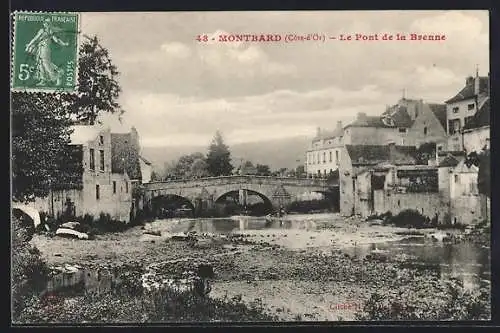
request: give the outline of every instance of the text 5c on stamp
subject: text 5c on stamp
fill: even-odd
[[[14,17],[14,38],[11,85],[12,90],[17,91],[69,92],[76,92],[78,80],[78,47],[79,13],[45,13],[15,12]]]

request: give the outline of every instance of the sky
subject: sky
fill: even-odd
[[[136,127],[143,146],[208,145],[216,130],[220,130],[228,144],[284,138],[301,135],[314,136],[317,127],[333,129],[339,120],[346,124],[354,119],[358,112],[374,115],[381,114],[387,105],[393,105],[403,96],[441,103],[455,95],[465,85],[465,78],[476,73],[487,76],[489,69],[489,34],[488,11],[278,11],[274,12],[217,12],[81,13],[81,33],[97,36],[120,72],[119,80],[122,90],[119,101],[125,112],[121,126],[114,117],[102,117],[103,122],[114,129]],[[306,35],[310,33],[326,36],[325,42],[310,41],[294,42],[217,42],[220,34],[280,34],[284,39],[285,34]],[[419,34],[446,35],[445,41],[339,41],[340,34],[353,35],[358,34],[398,34]],[[198,42],[196,36],[205,34],[209,37],[208,42]]]

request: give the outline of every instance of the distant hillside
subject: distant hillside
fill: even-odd
[[[243,143],[232,145],[230,147],[233,165],[239,165],[241,158],[252,161],[253,163],[268,164],[272,170],[283,168],[294,168],[298,165],[304,163],[304,156],[310,142],[311,138],[303,136],[289,138],[283,139],[269,140],[258,142]],[[181,156],[195,152],[199,152],[206,153],[208,146],[186,146],[181,145],[177,146],[153,147],[142,147],[142,155],[147,159],[151,161],[155,167],[162,168],[165,162],[176,160]]]

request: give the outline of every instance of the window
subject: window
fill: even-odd
[[[443,150],[443,146],[438,146],[438,151],[442,151]]]
[[[323,163],[326,163],[326,152],[323,152]]]
[[[95,162],[94,149],[90,149],[89,154],[90,152],[90,170],[95,170]]]
[[[339,151],[337,151],[339,150],[335,151],[336,159],[336,165],[339,165]]]
[[[473,110],[475,108],[475,104],[473,102],[472,104],[468,104],[468,110]]]
[[[96,200],[99,200],[100,198],[100,187],[97,183],[96,188]]]
[[[428,129],[427,127],[424,127],[423,131],[424,135],[427,135]]]
[[[406,128],[399,128],[399,133],[406,133]]]
[[[449,125],[449,134],[451,135],[459,132],[460,130],[460,119],[452,119],[454,120],[449,120],[448,127]]]
[[[104,150],[100,150],[100,170],[103,171],[104,171]]]
[[[457,183],[459,182],[459,176],[458,175],[454,175],[454,182]]]
[[[419,114],[419,110],[417,109],[415,109],[415,118],[417,118]]]
[[[129,189],[129,187],[128,182],[125,182],[126,193],[128,193]]]
[[[104,143],[104,137],[101,135],[99,138],[99,142],[102,146]]]
[[[332,155],[332,151],[330,151],[329,154],[329,161],[332,162],[333,158],[332,157],[333,153]]]
[[[459,107],[454,107],[452,110],[453,113],[458,113],[459,111]]]
[[[117,185],[115,180],[114,182],[113,180],[113,194],[116,194],[116,185]]]

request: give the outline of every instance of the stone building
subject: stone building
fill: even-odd
[[[462,140],[464,144],[464,149],[467,153],[474,152],[478,152],[484,149],[489,149],[490,143],[490,98],[488,97],[479,105],[479,109],[470,121],[464,125],[462,133]]]
[[[390,106],[379,116],[369,116],[364,113],[358,113],[356,119],[351,123],[344,127],[344,136],[343,143],[346,145],[385,145],[388,141],[392,141],[401,146],[410,146],[412,141],[408,139],[408,132],[419,113],[418,109],[420,101],[402,98],[396,105]]]
[[[453,151],[462,151],[464,148],[464,142],[465,138],[462,135],[462,130],[468,123],[474,119],[474,116],[485,102],[489,95],[489,75],[486,77],[480,77],[477,72],[475,77],[470,76],[466,78],[465,87],[460,90],[456,95],[445,102],[447,106],[447,122],[448,144],[448,150]]]
[[[373,201],[370,197],[374,194],[366,190],[366,186],[359,191],[357,187],[357,179],[358,175],[375,166],[385,163],[389,163],[393,165],[402,165],[415,164],[415,159],[416,147],[412,146],[402,146],[396,145],[393,141],[385,145],[346,145],[342,151],[339,169],[340,211],[341,215],[346,216],[350,216],[360,211],[356,206],[356,202],[362,201],[371,201],[365,205],[373,205]],[[373,206],[366,209],[372,210]],[[376,185],[372,188],[377,189]]]
[[[444,104],[424,103],[421,99],[417,108],[418,111],[411,127],[409,128],[407,136],[407,142],[410,144],[418,147],[425,143],[436,143],[436,147],[438,151],[447,151],[446,118],[446,105]]]
[[[88,214],[98,218],[101,213],[108,214],[114,219],[129,223],[131,208],[131,181],[128,174],[125,170],[118,171],[112,161],[112,135],[110,129],[97,126],[77,125],[72,127],[73,131],[70,137],[70,145],[74,151],[75,163],[67,163],[66,173],[72,173],[73,180],[70,184],[61,182],[52,185],[52,190],[48,197],[36,199],[34,205],[40,211],[46,212],[56,217],[64,216],[76,217]]]
[[[340,162],[341,149],[343,146],[343,133],[342,122],[338,121],[335,129],[332,131],[317,129],[316,135],[312,141],[310,147],[306,153],[306,157],[305,170],[309,178],[310,177],[325,177],[337,170]]]

